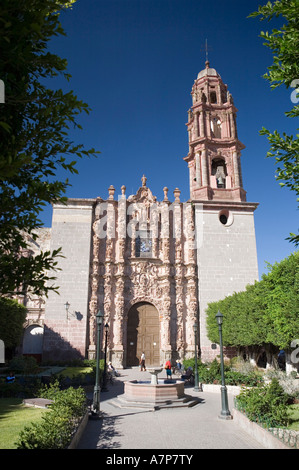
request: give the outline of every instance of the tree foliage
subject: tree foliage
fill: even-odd
[[[246,287],[245,291],[236,293],[217,302],[209,303],[207,311],[207,319],[208,337],[213,342],[219,342],[219,335],[218,328],[215,318],[216,313],[220,310],[224,317],[223,322],[223,342],[225,346],[242,347],[254,347],[262,345],[272,345],[281,349],[288,349],[292,341],[299,337],[299,328],[298,324],[299,310],[299,252],[296,252],[284,260],[269,267],[269,273],[263,275],[262,280]]]
[[[0,297],[0,338],[4,343],[6,348],[12,348],[16,347],[19,343],[22,337],[23,333],[23,326],[26,319],[27,309],[16,301],[8,298]]]
[[[299,327],[298,323],[299,313],[299,252],[296,252],[280,262],[273,265],[269,265],[270,270],[268,274],[263,276],[262,282],[265,287],[265,317],[267,325],[267,331],[266,342],[271,343],[278,346],[282,349],[287,349],[293,340],[299,338]]]
[[[281,1],[269,2],[263,6],[259,6],[258,10],[249,16],[254,17],[259,16],[261,21],[265,20],[270,21],[274,18],[278,18],[283,19],[283,25],[278,29],[273,29],[271,33],[262,31],[260,35],[265,41],[264,45],[273,51],[273,64],[268,68],[268,72],[263,77],[269,81],[271,88],[275,88],[279,86],[284,85],[287,89],[292,88],[296,88],[291,92],[290,101],[294,103],[294,107],[285,113],[286,117],[295,118],[299,118],[299,4],[299,0],[279,0]],[[299,198],[299,134],[294,135],[289,135],[284,132],[282,134],[277,131],[271,132],[263,127],[259,134],[266,135],[270,144],[270,149],[266,156],[275,158],[277,166],[276,171],[276,177],[280,185],[288,187],[296,193]],[[295,243],[296,247],[299,243],[299,235],[292,233],[288,239]]]
[[[56,36],[65,35],[59,19],[61,12],[72,5],[76,1],[42,0],[2,0],[0,14],[0,47],[1,51],[0,76],[5,85],[5,103],[0,105],[0,285],[0,294],[30,290],[36,294],[41,295],[56,287],[50,284],[56,277],[47,277],[47,270],[55,270],[60,251],[42,253],[34,257],[21,258],[20,253],[27,249],[27,243],[23,236],[25,232],[36,240],[36,229],[41,226],[40,214],[46,204],[65,201],[64,195],[69,184],[68,179],[60,180],[56,173],[61,169],[68,174],[77,173],[76,162],[81,157],[94,156],[98,153],[93,149],[85,150],[82,144],[75,144],[68,136],[71,128],[81,128],[77,118],[82,112],[89,113],[90,109],[87,104],[77,98],[73,91],[66,92],[48,88],[46,84],[51,79],[61,75],[69,82],[70,76],[67,71],[67,61],[49,50],[49,41]]]

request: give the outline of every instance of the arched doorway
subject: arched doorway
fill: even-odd
[[[127,366],[137,366],[141,355],[144,351],[146,359],[146,365],[156,366],[160,366],[160,333],[159,314],[156,308],[152,304],[145,302],[141,302],[132,306],[128,313],[127,336]]]
[[[39,362],[42,358],[43,342],[43,336],[44,330],[42,326],[34,324],[25,329],[23,340],[23,347],[22,349],[23,355],[27,355],[35,357]]]

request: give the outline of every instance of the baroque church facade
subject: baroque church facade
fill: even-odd
[[[199,325],[197,342],[202,360],[208,362],[220,352],[212,348],[207,336],[205,312],[208,303],[245,289],[246,285],[258,280],[258,274],[254,219],[255,203],[247,202],[242,180],[240,157],[245,146],[238,140],[236,118],[237,110],[231,96],[217,71],[206,62],[206,67],[198,75],[192,87],[192,105],[188,112],[187,126],[189,150],[185,160],[189,168],[190,184],[190,199],[184,203],[180,201],[180,191],[177,187],[171,197],[166,186],[160,201],[152,192],[145,176],[141,178],[140,187],[135,195],[126,196],[126,186],[121,186],[121,194],[116,198],[114,186],[109,186],[107,199],[69,199],[66,205],[53,205],[52,227],[41,232],[39,243],[33,250],[62,248],[63,257],[59,261],[60,271],[56,272],[60,295],[50,292],[47,299],[27,299],[28,317],[24,335],[23,354],[41,354],[44,360],[67,360],[78,357],[95,358],[97,331],[96,316],[99,310],[104,314],[107,335],[102,331],[102,348],[106,337],[108,355],[116,368],[137,366],[141,352],[145,353],[147,365],[157,366],[169,359],[173,361],[194,356],[195,347],[194,322]]]

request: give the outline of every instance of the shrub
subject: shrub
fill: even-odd
[[[39,396],[45,398],[52,399],[54,402],[50,409],[42,418],[42,422],[38,423],[34,423],[24,429],[20,434],[17,444],[17,449],[62,449],[68,446],[75,431],[85,411],[85,405],[86,399],[84,391],[82,388],[75,389],[71,387],[66,390],[60,390],[58,380],[48,387],[45,386],[40,389]]]
[[[20,434],[19,439],[17,442],[17,449],[61,449],[66,447],[71,440],[72,432],[72,423],[66,411],[63,413],[54,409],[49,411],[42,416],[42,423],[34,423],[24,429]]]
[[[209,366],[201,363],[199,367],[199,374],[201,381],[202,382],[210,384],[215,383],[220,383],[221,381],[221,369],[220,364],[215,358],[212,363]]]
[[[261,382],[261,378],[260,374],[251,367],[246,369],[244,366],[243,370],[248,370],[248,373],[242,372],[233,369],[230,364],[224,363],[224,369],[225,381],[227,385],[239,385],[254,386]],[[221,383],[221,367],[220,362],[215,359],[209,364],[205,364],[198,360],[198,370],[199,378],[200,382],[208,384]],[[194,371],[195,363],[194,357],[183,362],[185,369],[191,366]]]
[[[0,383],[0,398],[4,398],[19,397],[22,392],[23,386],[20,384],[15,382],[13,383],[6,383],[5,380],[1,380]]]
[[[254,372],[247,374],[232,370],[225,372],[225,381],[227,385],[243,385],[252,387],[257,385],[261,382],[261,378],[260,375]]]
[[[287,403],[289,398],[279,383],[277,379],[273,379],[269,385],[259,384],[257,386],[250,389],[243,389],[241,393],[236,398],[236,405],[238,409],[242,410],[251,421],[265,423],[269,426],[273,427],[284,426],[288,425],[288,410]]]
[[[287,394],[294,399],[298,399],[299,397],[299,387],[298,380],[294,377],[296,377],[296,371],[295,374],[288,374],[284,371],[280,370],[274,370],[276,369],[272,370],[268,370],[266,374],[266,378],[271,379],[269,380],[276,378],[286,394]]]
[[[15,372],[15,373],[19,373],[27,375],[28,374],[33,374],[37,372],[39,368],[39,367],[35,358],[31,356],[15,356],[9,363],[9,369]]]
[[[36,396],[38,390],[41,384],[40,378],[35,377],[20,377],[15,379],[15,383],[6,383],[4,378],[0,380],[0,398],[9,398],[13,397],[20,398],[31,398],[32,396]]]
[[[46,386],[42,387],[39,392],[39,397],[53,400],[55,404],[55,409],[62,408],[68,409],[71,417],[80,418],[83,414],[86,398],[84,390],[80,387],[76,389],[72,387],[62,391],[59,389],[59,385],[58,380],[48,387]]]
[[[247,360],[244,360],[241,356],[237,356],[232,358],[231,359],[230,361],[231,369],[240,372],[245,375],[249,375],[252,373],[258,373],[258,370],[256,366],[252,364]]]

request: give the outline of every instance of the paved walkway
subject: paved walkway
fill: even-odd
[[[113,384],[108,384],[108,392],[101,392],[101,409],[103,417],[101,420],[89,420],[84,433],[78,445],[78,449],[160,449],[164,452],[168,449],[176,450],[193,449],[263,449],[260,443],[243,430],[232,420],[223,420],[218,418],[221,408],[221,400],[220,393],[195,392],[191,386],[185,388],[185,394],[199,396],[202,401],[191,408],[181,408],[161,409],[156,411],[134,408],[120,408],[115,405],[115,398],[123,393],[124,387],[123,381],[136,379],[141,380],[150,380],[150,374],[146,372],[140,372],[137,367],[120,371],[121,375]],[[230,412],[233,407],[233,397],[228,395]],[[158,376],[161,378],[166,377],[165,370]]]

